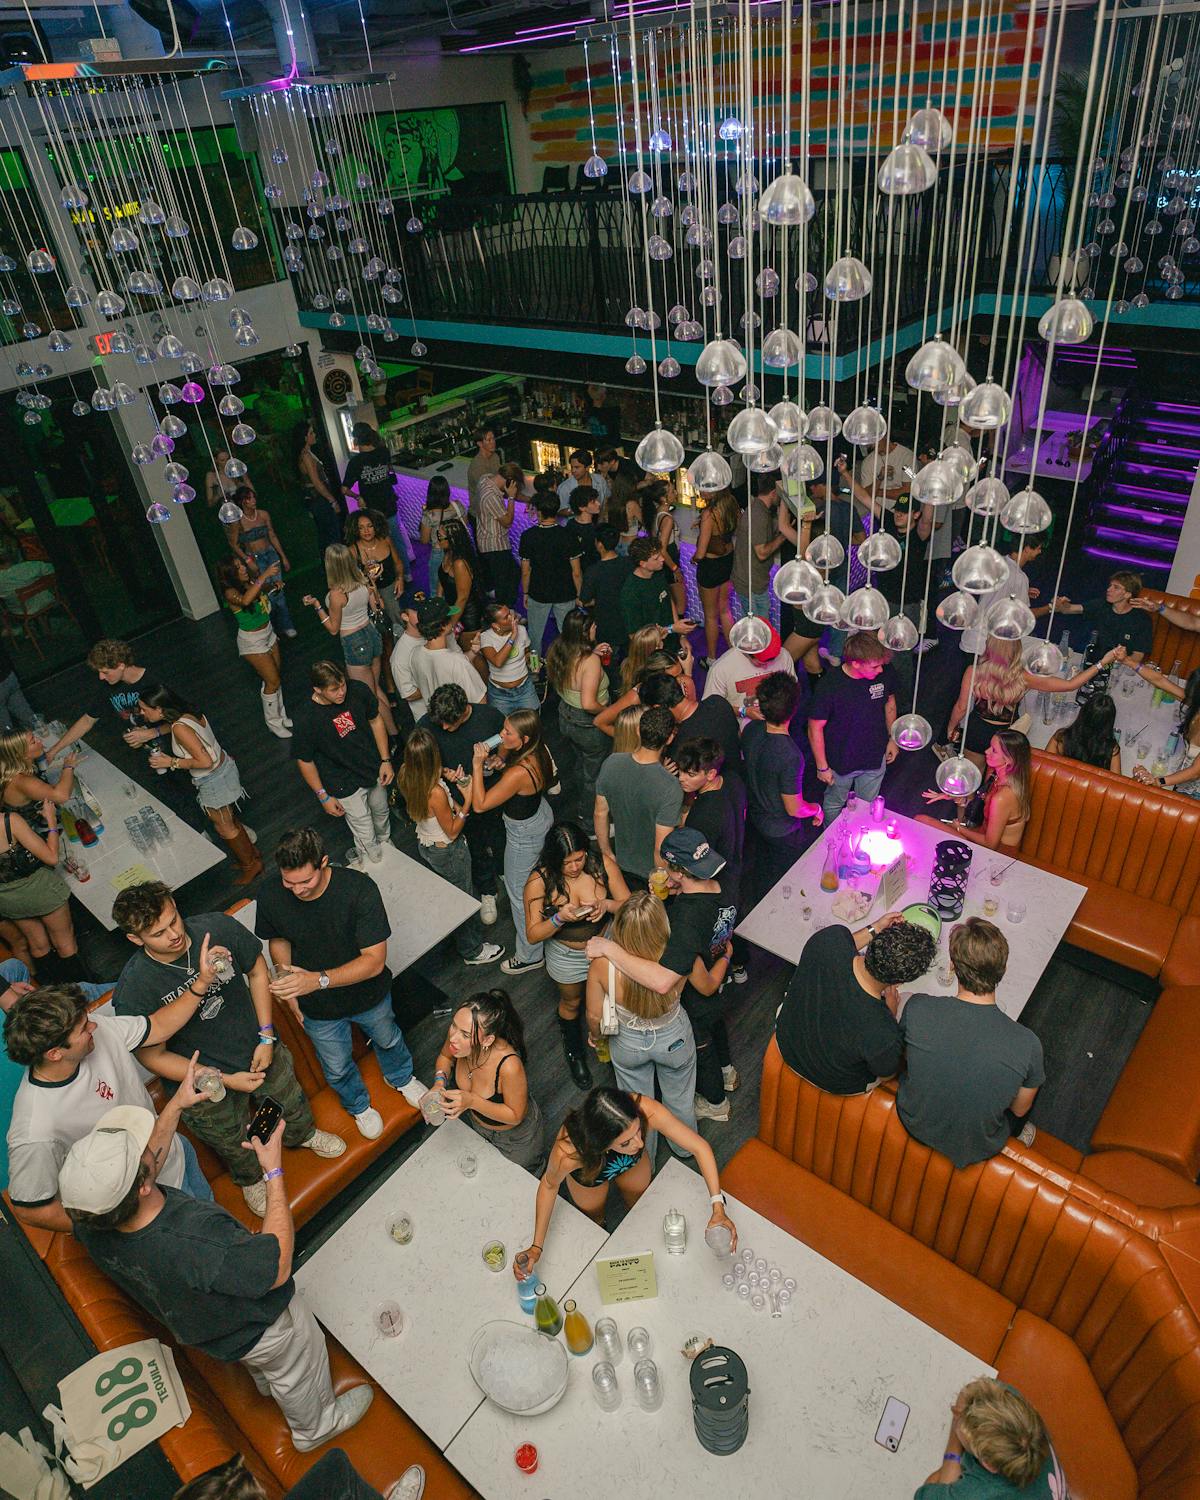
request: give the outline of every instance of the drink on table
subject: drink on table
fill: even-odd
[[[651,893],[661,900],[665,901],[669,893],[669,883],[666,868],[657,867],[650,872],[648,883]]]
[[[594,1340],[591,1327],[585,1315],[579,1311],[575,1300],[569,1300],[564,1304],[565,1318],[565,1340],[571,1353],[577,1356],[585,1355],[592,1349]]]
[[[705,1231],[705,1242],[718,1258],[726,1258],[732,1255],[732,1232],[727,1224],[709,1224]]]
[[[433,1089],[424,1095],[420,1102],[420,1110],[427,1124],[438,1127],[446,1118],[441,1094],[439,1090]]]
[[[669,1254],[680,1255],[685,1254],[687,1241],[687,1225],[685,1216],[676,1208],[671,1208],[665,1216],[663,1223],[663,1237]]]
[[[831,893],[836,892],[839,888],[839,879],[838,866],[839,860],[837,839],[832,837],[826,840],[826,854],[820,882],[821,890]]]
[[[544,1283],[539,1282],[536,1287],[535,1320],[538,1332],[555,1338],[563,1327],[563,1315],[555,1299],[550,1296]]]

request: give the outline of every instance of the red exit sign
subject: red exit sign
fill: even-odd
[[[95,354],[102,356],[108,356],[112,351],[114,332],[107,331],[95,334],[91,339]]]

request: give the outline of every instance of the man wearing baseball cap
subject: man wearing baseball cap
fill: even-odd
[[[753,700],[758,682],[766,675],[776,672],[786,672],[795,678],[796,668],[791,656],[781,648],[780,635],[770,626],[770,639],[762,651],[751,655],[732,647],[721,655],[707,674],[703,698],[717,696],[725,698],[739,715],[745,715],[747,699]]]
[[[462,687],[471,703],[483,703],[486,697],[486,687],[477,670],[457,646],[451,628],[450,607],[445,599],[438,597],[420,601],[417,607],[417,627],[424,643],[409,656],[409,668],[414,686],[427,704],[437,687],[452,681]]]
[[[308,1452],[358,1422],[371,1404],[372,1387],[361,1384],[335,1397],[324,1338],[313,1316],[297,1294],[292,1274],[294,1228],[282,1169],[282,1120],[266,1142],[252,1136],[247,1143],[262,1167],[268,1202],[260,1231],[253,1234],[217,1203],[201,1203],[157,1182],[162,1156],[152,1111],[122,1105],[104,1114],[90,1133],[73,1144],[59,1174],[59,1195],[80,1240],[97,1266],[182,1343],[219,1360],[244,1363],[260,1388],[265,1386],[282,1411],[297,1451]],[[196,1099],[194,1061],[175,1098]]]

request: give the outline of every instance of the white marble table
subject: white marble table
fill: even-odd
[[[383,847],[383,856],[379,863],[364,862],[360,869],[377,883],[382,894],[392,930],[387,945],[386,962],[393,975],[400,974],[444,939],[479,909],[479,901],[443,879],[428,867],[389,844]],[[236,919],[253,932],[257,903],[252,901],[235,913]]]
[[[1121,770],[1128,777],[1139,764],[1156,775],[1177,769],[1186,751],[1181,742],[1167,754],[1168,742],[1178,727],[1180,702],[1173,698],[1154,705],[1154,688],[1130,669],[1115,665],[1110,679],[1109,690],[1116,708],[1116,728],[1121,740]],[[1021,707],[1032,716],[1028,737],[1035,748],[1044,749],[1056,733],[1074,721],[1079,710],[1073,693],[1046,694],[1031,690]],[[1074,652],[1071,657],[1071,674],[1079,669],[1082,658]],[[1163,768],[1155,773],[1154,768],[1160,761]]]
[[[1010,941],[1010,965],[997,993],[998,1006],[1014,1020],[1019,1017],[1085,894],[1085,887],[1015,859],[1011,854],[974,845],[963,916],[985,916],[984,902],[995,898],[999,908],[989,919],[995,921]],[[822,835],[738,925],[738,934],[791,964],[797,963],[810,936],[822,927],[841,920],[831,912],[835,895],[819,889],[828,829]],[[937,843],[955,837],[953,828],[935,829],[889,810],[884,821],[895,818],[899,837],[911,861],[907,889],[899,905],[926,901]],[[950,924],[944,921],[937,955],[929,973],[901,991],[904,996],[919,991],[950,995],[954,987],[947,965]],[[1018,924],[1008,918],[1009,902],[1024,902],[1025,916]],[[863,920],[853,925],[856,929],[884,913],[878,902]],[[853,821],[872,825],[868,808],[863,807]],[[991,871],[1005,870],[999,887],[990,885]],[[831,828],[840,828],[848,816],[844,811]],[[803,917],[804,908],[812,908],[810,917]]]
[[[444,1448],[484,1400],[468,1369],[468,1350],[477,1328],[494,1318],[531,1321],[521,1310],[511,1266],[494,1273],[481,1261],[481,1248],[493,1238],[503,1241],[510,1257],[531,1241],[537,1179],[512,1163],[460,1121],[450,1121],[438,1128],[297,1272],[297,1281],[311,1310],[437,1445]],[[557,1203],[538,1270],[553,1295],[561,1298],[607,1238],[604,1231],[570,1204]],[[375,1327],[375,1311],[385,1299],[397,1302],[406,1321],[399,1337],[385,1336]],[[397,1245],[387,1234],[389,1219],[402,1209],[413,1218],[416,1233],[408,1246]],[[468,1148],[478,1158],[478,1172],[472,1180],[463,1176],[456,1162]]]
[[[81,756],[75,775],[89,788],[101,806],[104,829],[96,844],[89,847],[63,839],[63,845],[83,861],[91,878],[81,882],[62,870],[73,896],[109,930],[115,929],[111,908],[118,892],[112,880],[137,864],[176,890],[226,858],[225,851],[189,826],[141,784],[136,782],[93,749],[81,743],[77,748]],[[171,833],[170,841],[143,853],[132,846],[124,824],[125,818],[148,806],[158,813]]]
[[[747,1207],[731,1199],[728,1207],[742,1241],[799,1283],[794,1301],[778,1321],[742,1302],[720,1284],[729,1262],[718,1262],[702,1241],[709,1206],[702,1181],[681,1163],[670,1161],[607,1243],[603,1255],[655,1250],[658,1298],[604,1309],[599,1300],[595,1270],[589,1266],[570,1291],[590,1320],[609,1312],[623,1335],[639,1323],[650,1331],[665,1396],[659,1412],[646,1413],[635,1403],[628,1350],[617,1370],[624,1401],[615,1413],[601,1411],[590,1391],[595,1354],[571,1360],[568,1393],[550,1413],[531,1419],[513,1418],[487,1402],[479,1408],[446,1450],[447,1459],[489,1500],[530,1500],[537,1495],[682,1500],[703,1496],[754,1496],[764,1500],[905,1500],[940,1462],[952,1399],[966,1381],[995,1371]],[[683,1341],[698,1332],[740,1354],[747,1366],[750,1387],[748,1440],[735,1455],[711,1456],[695,1438]],[[873,1441],[885,1403],[893,1395],[912,1408],[898,1451],[891,1453]],[[679,1206],[688,1218],[688,1250],[681,1258],[666,1254],[661,1227],[665,1211]],[[523,1441],[537,1445],[540,1466],[533,1481],[518,1472],[512,1454]]]

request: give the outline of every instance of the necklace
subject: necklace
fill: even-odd
[[[189,935],[184,961],[175,961],[164,958],[158,958],[153,955],[148,955],[157,962],[165,966],[172,967],[192,973],[193,967],[190,957],[192,943]]]
[[[473,1078],[474,1072],[490,1057],[494,1043],[481,1053],[477,1062],[473,1065],[468,1064],[468,1085]]]

